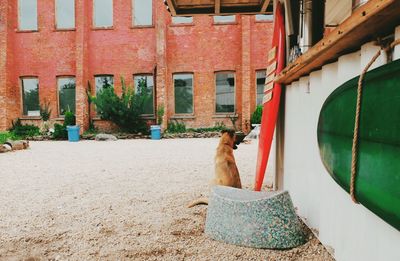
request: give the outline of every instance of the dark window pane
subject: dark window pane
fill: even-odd
[[[217,73],[216,76],[216,112],[218,113],[222,113],[227,112],[231,113],[235,111],[235,84],[234,73]]]
[[[23,114],[29,116],[40,116],[39,96],[39,92],[38,79],[36,78],[23,78],[22,80],[23,96]]]
[[[75,78],[70,77],[66,77],[64,78],[58,78],[58,82],[59,102],[59,113],[60,115],[64,115],[66,111],[70,111],[74,113],[75,114],[76,110],[75,112],[76,103],[75,105],[76,97],[76,89]]]
[[[265,83],[266,71],[264,70],[260,70],[262,71],[257,71],[256,74],[257,92],[257,105],[262,105],[262,101],[264,93],[264,87]]]
[[[19,0],[18,4],[19,10],[19,29],[22,30],[37,30],[37,0]]]
[[[75,0],[56,0],[56,25],[58,29],[64,29],[75,28]]]
[[[135,77],[134,75],[134,80],[135,88],[136,92],[141,93],[146,92],[145,97],[143,112],[145,114],[154,114],[154,83],[153,76],[151,75],[136,75]]]
[[[174,86],[175,108],[175,113],[178,114],[182,114],[193,113],[193,75],[191,74],[174,74],[173,78],[174,82]]]
[[[140,25],[138,26],[148,25],[152,25],[152,0],[132,0],[132,5],[134,9],[134,25]]]
[[[111,27],[113,24],[113,0],[94,0],[94,8],[93,12],[94,26],[97,27]]]
[[[113,87],[113,76],[96,76],[95,79],[96,93],[97,93],[103,88]]]

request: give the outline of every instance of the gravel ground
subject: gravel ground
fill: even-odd
[[[108,142],[82,141],[78,143],[58,142],[31,142],[30,150],[0,154],[0,260],[182,260],[333,260],[324,247],[310,234],[310,241],[302,246],[291,250],[281,251],[254,249],[229,245],[208,239],[204,234],[204,225],[207,206],[198,206],[188,210],[185,206],[190,201],[207,192],[209,181],[213,175],[213,159],[218,139],[176,139],[159,141],[145,140],[124,140]],[[254,177],[257,145],[254,141],[250,144],[243,144],[234,152],[242,178],[242,183],[250,188]]]

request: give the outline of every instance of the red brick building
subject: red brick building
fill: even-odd
[[[105,80],[114,81],[116,92],[121,92],[120,78],[124,77],[127,84],[132,85],[140,78],[145,78],[155,100],[146,108],[146,118],[155,119],[154,114],[158,107],[163,105],[165,109],[164,124],[171,119],[181,120],[189,127],[209,127],[221,122],[231,127],[230,115],[238,115],[237,127],[248,130],[250,117],[256,105],[257,95],[257,76],[262,84],[272,30],[272,24],[268,16],[246,16],[221,17],[203,16],[188,18],[171,18],[162,0],[0,0],[0,130],[6,130],[16,118],[21,118],[23,122],[38,124],[42,121],[38,115],[39,104],[49,102],[52,110],[51,119],[62,121],[62,115],[67,107],[76,112],[77,122],[86,130],[89,120],[86,90],[90,81],[93,93],[101,87],[101,82]],[[97,126],[107,126],[103,121],[95,120]]]

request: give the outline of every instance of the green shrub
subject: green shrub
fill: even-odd
[[[97,111],[102,120],[109,120],[116,124],[122,131],[130,133],[147,132],[148,130],[146,123],[141,116],[143,113],[145,103],[151,98],[149,91],[145,84],[139,84],[137,93],[134,92],[133,88],[127,88],[123,79],[121,79],[122,91],[122,95],[118,96],[115,92],[113,86],[108,87],[104,87],[97,93],[96,97],[91,97],[92,102],[96,105]]]
[[[13,133],[11,132],[0,132],[0,144],[4,144],[7,140],[16,140],[21,139]]]
[[[251,124],[260,124],[261,122],[263,108],[262,105],[258,105],[256,108],[256,109],[253,113],[251,117]]]
[[[186,127],[184,123],[185,122],[179,122],[175,120],[176,121],[170,121],[168,124],[167,128],[167,132],[172,133],[182,133],[186,132]]]
[[[40,114],[42,118],[43,122],[44,121],[50,120],[49,119],[51,115],[50,103],[48,102],[46,102],[42,105],[40,105]]]
[[[64,124],[62,125],[67,126],[71,126],[76,125],[76,118],[72,111],[66,111],[65,113],[64,120]]]
[[[38,127],[33,125],[22,125],[21,121],[22,120],[18,119],[16,121],[12,123],[12,127],[10,130],[10,131],[12,134],[13,135],[21,138],[24,139],[28,137],[32,137],[35,136],[40,135],[40,131]]]
[[[68,137],[67,125],[68,126],[72,126],[76,125],[76,118],[73,112],[69,111],[66,111],[64,117],[64,122],[62,125],[57,123],[54,124],[54,131],[53,135],[52,135],[54,139],[67,139]]]
[[[56,123],[54,125],[54,129],[53,138],[56,139],[66,139],[68,138],[68,134],[67,131],[66,126]]]
[[[202,133],[207,132],[219,132],[223,130],[227,130],[228,129],[223,122],[219,123],[215,123],[217,124],[213,127],[197,128],[191,128],[187,130],[190,132]]]

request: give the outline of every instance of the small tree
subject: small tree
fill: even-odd
[[[145,81],[139,81],[137,93],[133,89],[126,86],[123,78],[121,78],[122,92],[121,97],[116,94],[112,85],[103,85],[103,88],[97,93],[96,97],[91,97],[92,102],[96,105],[97,111],[101,118],[105,120],[109,120],[116,124],[123,131],[131,133],[145,132],[148,130],[145,122],[141,116],[143,113],[144,105],[150,97]]]

